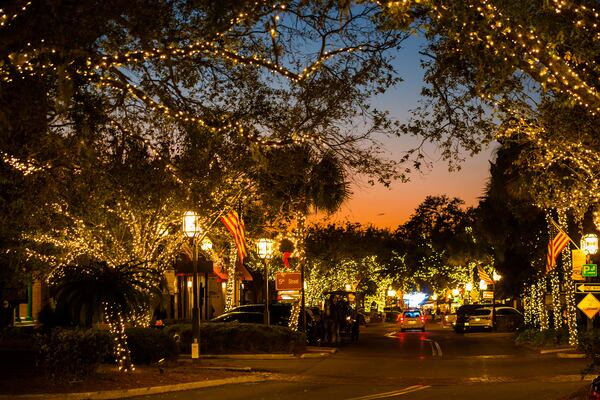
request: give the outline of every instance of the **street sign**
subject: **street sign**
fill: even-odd
[[[578,293],[595,292],[600,292],[600,283],[582,283],[576,285],[576,290]]]
[[[301,273],[277,273],[275,281],[276,281],[276,290],[280,291],[283,290],[301,290],[302,286],[301,279]]]
[[[597,275],[597,265],[595,264],[583,264],[582,269],[582,276],[585,277],[596,277]]]
[[[583,300],[577,304],[577,307],[584,312],[589,319],[592,319],[600,310],[600,301],[592,294],[590,293],[585,296]]]

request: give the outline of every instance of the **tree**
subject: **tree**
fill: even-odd
[[[343,290],[347,284],[363,298],[368,295],[374,296],[379,288],[385,285],[386,290],[389,283],[385,272],[390,269],[386,264],[390,262],[394,245],[393,239],[389,231],[372,227],[363,227],[359,224],[347,224],[343,226],[334,225],[322,226],[313,226],[309,228],[306,237],[307,274],[309,283],[309,291],[311,299],[320,299],[324,292],[334,290]]]
[[[403,274],[409,279],[405,280],[406,287],[413,286],[420,287],[429,286],[434,291],[470,281],[475,261],[487,263],[487,257],[485,251],[481,251],[473,234],[473,213],[471,209],[463,210],[464,201],[457,198],[451,198],[443,196],[428,196],[416,209],[407,222],[399,227],[396,232],[399,242],[403,244],[399,249],[399,256],[402,260],[400,266],[407,270]]]
[[[162,272],[139,263],[126,263],[112,266],[105,262],[93,262],[67,266],[58,270],[50,277],[50,281],[55,285],[57,306],[66,308],[76,322],[82,318],[89,327],[94,317],[102,316],[109,326],[111,332],[115,337],[115,343],[114,347],[115,355],[120,370],[131,371],[133,367],[125,333],[125,321],[140,308],[144,307],[150,302],[152,295],[161,295]]]
[[[36,198],[34,179],[45,181],[42,203],[68,211],[73,218],[83,217],[72,207],[89,210],[110,209],[116,204],[131,204],[136,185],[150,191],[155,180],[169,184],[164,197],[204,211],[206,226],[213,226],[219,214],[239,201],[250,211],[264,168],[265,156],[275,148],[292,152],[300,146],[308,148],[311,169],[363,173],[385,182],[396,176],[395,163],[381,159],[371,134],[389,125],[384,115],[368,107],[369,96],[384,90],[395,81],[387,55],[405,36],[369,29],[379,8],[367,5],[345,16],[340,30],[340,8],[333,2],[248,3],[233,0],[216,3],[209,1],[148,2],[113,0],[104,3],[44,0],[23,6],[15,0],[6,3],[0,48],[6,49],[0,67],[0,128],[6,173],[22,179],[29,196],[9,198],[30,200],[22,206],[25,215]],[[108,180],[113,188],[122,185],[127,188],[110,198],[94,185],[96,176],[92,166],[105,166],[108,159],[121,157],[123,176],[113,169]],[[144,171],[137,176],[127,165],[145,158],[152,161],[141,166],[158,172],[153,179]],[[305,204],[332,207],[341,199],[325,205],[322,191],[311,191]],[[12,236],[44,234],[44,225],[23,231],[16,223]],[[78,195],[86,186],[103,200]],[[128,154],[136,143],[140,150],[137,157]],[[70,217],[57,219],[61,230]],[[358,128],[355,121],[359,119],[368,122]],[[71,187],[73,177],[80,187]],[[83,201],[93,199],[87,207]]]

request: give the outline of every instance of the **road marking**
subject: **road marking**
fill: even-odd
[[[441,357],[443,355],[442,350],[440,344],[436,341],[432,342],[434,343],[436,347],[438,352],[438,356]]]
[[[443,355],[441,347],[438,342],[430,339],[423,339],[424,341],[429,342],[430,345],[432,350],[432,354],[435,358],[436,356],[440,357]]]
[[[398,334],[398,332],[396,331],[391,331],[393,332],[386,333],[384,336],[391,338],[396,338]]]
[[[371,400],[385,398],[394,397],[421,390],[431,387],[428,385],[413,385],[415,386],[410,386],[403,389],[398,390],[389,392],[381,393],[370,395],[359,397],[355,397],[346,400]]]

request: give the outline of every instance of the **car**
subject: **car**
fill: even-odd
[[[449,314],[444,314],[442,318],[442,325],[447,326],[454,326],[454,325],[456,321],[456,313],[447,313]]]
[[[386,307],[383,309],[384,317],[384,321],[387,322],[393,322],[397,321],[398,318],[401,313],[402,312],[400,308],[394,307]]]
[[[494,308],[490,305],[472,305],[464,309],[462,305],[457,312],[457,319],[454,325],[455,332],[462,332],[476,330],[485,330],[490,331],[494,329],[502,331],[513,331],[519,328],[523,322],[523,316],[519,311],[512,307],[497,304]],[[495,325],[493,319],[493,313],[495,313]]]
[[[210,322],[221,323],[228,323],[230,322],[264,324],[264,304],[248,304],[238,306],[210,320]],[[322,339],[322,319],[320,315],[320,310],[313,307],[306,307],[306,329],[307,343],[312,345],[321,343]],[[277,303],[269,305],[271,325],[288,327],[292,309],[292,305],[287,303]]]
[[[424,332],[426,323],[426,317],[422,314],[420,310],[404,310],[398,317],[398,323],[400,327],[401,332],[411,329],[416,329],[420,330]]]
[[[230,322],[249,323],[262,324],[264,320],[264,316],[262,312],[240,311],[231,311],[233,312],[228,312],[214,318],[209,321],[212,322]]]
[[[247,304],[235,307],[227,311],[221,315],[211,319],[210,322],[232,322],[234,321],[248,323],[264,323],[264,312],[265,308],[264,304]],[[269,304],[270,318],[271,325],[288,326],[291,313],[292,305],[284,303]],[[256,314],[261,314],[259,319]]]
[[[496,308],[495,312],[496,316],[496,329],[500,331],[515,331],[519,329],[524,323],[524,317],[522,313],[513,307],[505,306],[497,307]]]

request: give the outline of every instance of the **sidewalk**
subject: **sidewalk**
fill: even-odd
[[[0,400],[84,400],[118,399],[137,396],[205,388],[233,384],[262,382],[273,378],[273,374],[263,371],[258,371],[248,366],[230,365],[237,360],[241,362],[253,360],[296,360],[311,358],[326,358],[337,352],[337,348],[310,347],[302,354],[247,354],[225,355],[202,355],[199,361],[193,361],[187,356],[182,357],[174,363],[161,368],[154,366],[140,366],[131,375],[117,372],[115,366],[100,368],[99,373],[84,381],[58,383],[51,380],[47,382],[42,381],[35,383],[36,376],[22,376],[11,382],[19,389],[10,391],[0,390],[8,394],[0,394]],[[30,393],[23,393],[23,388],[29,389]],[[220,366],[218,360],[224,361]]]

